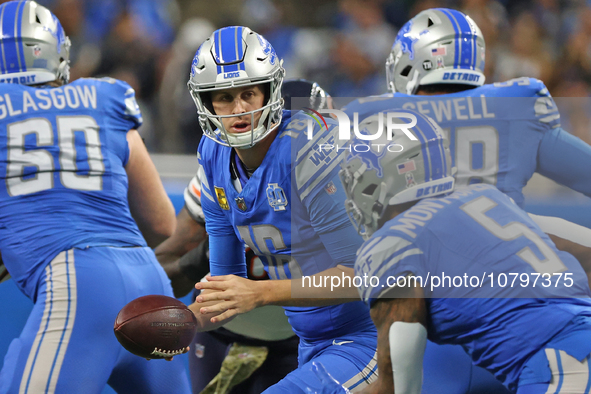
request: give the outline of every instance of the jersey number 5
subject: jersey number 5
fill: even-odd
[[[51,123],[46,118],[33,118],[20,122],[11,123],[7,127],[7,134],[8,142],[6,183],[8,194],[14,196],[30,194],[53,188],[56,165],[52,152],[42,147],[51,147],[55,145],[53,132]],[[103,184],[102,176],[105,170],[99,135],[99,128],[94,118],[87,116],[58,116],[56,120],[57,128],[57,143],[59,150],[59,174],[61,184],[66,188],[87,191],[93,191],[102,190]],[[87,174],[81,174],[77,164],[81,162],[77,156],[75,132],[82,132],[84,136],[87,167]],[[25,149],[25,141],[28,136],[36,136],[37,149]]]
[[[518,252],[516,255],[530,265],[536,272],[552,274],[567,270],[567,268],[549,245],[544,242],[539,235],[523,223],[515,221],[502,226],[492,218],[486,215],[486,212],[497,206],[498,204],[486,196],[481,196],[459,207],[493,235],[505,241],[510,241],[521,237],[525,237],[534,244],[545,259],[539,259],[529,246],[525,247]]]

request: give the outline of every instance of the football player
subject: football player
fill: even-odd
[[[272,393],[305,392],[307,386],[320,388],[322,384],[307,367],[314,360],[321,360],[349,389],[360,389],[376,377],[376,333],[366,306],[361,303],[354,287],[337,286],[334,290],[304,285],[303,277],[322,279],[325,274],[351,278],[352,266],[360,239],[346,217],[343,190],[338,184],[338,165],[342,152],[321,153],[313,149],[305,131],[310,123],[314,142],[331,141],[338,128],[330,118],[321,128],[303,111],[292,113],[284,111],[280,90],[285,75],[280,59],[266,39],[246,27],[228,27],[215,31],[197,51],[191,69],[189,85],[206,138],[201,141],[198,155],[203,172],[201,198],[209,240],[211,277],[195,286],[202,291],[192,307],[205,331],[226,323],[234,316],[264,305],[282,305],[295,333],[300,337],[298,368],[265,392]],[[271,280],[253,281],[245,278],[244,244],[248,245],[261,259]]]
[[[217,330],[197,333],[190,347],[189,362],[193,392],[200,393],[220,372],[220,368],[230,347],[240,345],[250,346],[240,351],[255,354],[266,354],[261,365],[246,358],[242,359],[256,369],[247,379],[234,387],[230,393],[258,394],[277,382],[297,367],[297,349],[299,340],[293,332],[281,307],[275,306],[266,306],[242,315]],[[184,191],[185,204],[177,218],[177,226],[173,235],[155,249],[156,256],[170,278],[176,297],[183,297],[209,272],[209,250],[205,228],[205,220],[201,206],[201,180],[203,171],[199,168],[195,176]],[[330,108],[330,95],[315,82],[302,79],[285,79],[281,89],[286,109],[290,109],[291,98],[309,98],[309,107],[315,110]],[[254,280],[265,280],[269,279],[261,261],[249,247],[245,255],[247,278]]]
[[[480,183],[492,184],[509,196],[520,206],[524,205],[523,188],[535,171],[591,197],[591,174],[586,170],[591,164],[591,146],[560,128],[560,114],[544,83],[532,78],[521,78],[501,83],[484,84],[485,41],[480,30],[471,18],[456,10],[440,8],[423,11],[409,21],[400,29],[386,63],[388,89],[392,93],[358,99],[343,108],[352,120],[355,112],[361,120],[371,115],[399,108],[413,109],[434,119],[449,137],[453,165],[457,168],[456,181],[458,186]],[[495,385],[488,374],[476,368],[460,379],[459,371],[472,369],[460,348],[431,346],[427,346],[425,391],[431,390],[434,384],[450,383],[446,392],[484,391]],[[530,215],[560,248],[574,254],[586,270],[591,274],[591,230],[560,219]],[[450,364],[464,365],[468,368],[455,368],[453,372],[447,370]],[[440,378],[431,380],[436,374]]]
[[[414,109],[434,119],[449,136],[453,164],[457,167],[456,179],[459,186],[480,183],[492,184],[508,195],[520,206],[524,205],[523,188],[535,172],[591,197],[591,173],[586,170],[591,164],[591,146],[561,128],[559,111],[543,81],[525,77],[498,83],[484,84],[485,41],[479,28],[470,17],[457,10],[438,8],[423,11],[409,21],[400,29],[386,63],[388,89],[393,93],[359,99],[343,108],[348,114],[359,113],[359,119],[394,108]],[[581,245],[591,247],[591,230],[557,219],[531,215],[544,231],[555,236],[553,240],[561,242],[564,247],[577,248]],[[588,252],[579,260],[591,273],[591,259]]]
[[[574,257],[557,249],[546,234],[506,195],[491,185],[480,183],[454,189],[450,153],[443,132],[433,120],[415,111],[406,111],[418,120],[411,131],[419,139],[415,142],[401,133],[390,141],[384,136],[375,143],[396,144],[405,148],[399,153],[381,154],[374,149],[361,153],[348,153],[342,165],[341,178],[347,194],[346,206],[352,221],[366,241],[359,251],[355,266],[355,275],[376,277],[371,286],[364,283],[359,289],[361,297],[371,308],[371,316],[378,329],[378,361],[380,372],[379,380],[364,393],[420,393],[423,357],[427,337],[436,343],[461,345],[476,364],[489,370],[513,393],[588,393],[591,386],[589,363],[591,351],[591,294],[584,271]],[[377,119],[369,119],[366,124],[368,130],[377,130]],[[412,173],[414,184],[408,187],[407,173]],[[364,164],[371,161],[373,168]]]
[[[20,337],[13,340],[5,356],[0,376],[0,393],[101,393],[107,384],[119,393],[190,393],[190,387],[182,361],[147,361],[124,350],[113,335],[113,323],[120,309],[135,298],[149,294],[173,295],[170,283],[151,248],[170,236],[175,226],[174,209],[137,130],[142,120],[133,89],[126,83],[112,79],[80,79],[68,84],[70,42],[57,18],[46,8],[32,1],[11,1],[0,5],[1,46],[0,77],[0,178],[0,249],[3,262],[20,290],[35,302]]]

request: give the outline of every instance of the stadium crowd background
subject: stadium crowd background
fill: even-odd
[[[61,21],[73,44],[72,61],[72,79],[106,75],[126,81],[135,89],[145,120],[140,131],[151,153],[195,154],[200,135],[195,108],[186,88],[190,64],[198,45],[216,29],[228,25],[246,25],[265,36],[285,61],[288,78],[302,77],[317,81],[334,97],[359,97],[386,92],[384,64],[399,27],[423,9],[441,6],[459,9],[473,18],[480,27],[486,40],[486,83],[497,82],[523,76],[535,77],[543,80],[561,108],[564,129],[591,143],[588,99],[591,88],[591,0],[458,0],[454,1],[416,0],[395,1],[391,0],[226,0],[217,2],[188,0],[40,0],[39,3],[49,7]]]
[[[285,61],[288,79],[300,77],[316,81],[334,97],[359,97],[386,92],[384,65],[399,27],[422,10],[434,7],[456,8],[471,16],[481,29],[486,41],[486,83],[499,82],[522,76],[539,78],[545,83],[560,108],[563,128],[591,144],[591,0],[464,0],[446,1],[424,0],[41,0],[35,0],[54,11],[72,41],[71,78],[108,76],[126,81],[135,89],[144,120],[140,131],[154,160],[177,211],[183,206],[182,191],[195,172],[197,146],[201,137],[195,106],[186,87],[191,62],[199,44],[218,28],[230,25],[246,25],[265,36]],[[536,175],[525,190],[528,212],[560,217],[591,227],[591,203],[587,197],[546,182],[536,189],[530,185],[542,176]],[[10,342],[21,330],[32,304],[10,281],[0,284],[0,299],[10,299],[10,303],[0,303],[0,356],[4,355]],[[107,387],[103,394],[114,392]]]

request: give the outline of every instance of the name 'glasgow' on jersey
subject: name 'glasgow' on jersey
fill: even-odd
[[[131,215],[127,203],[128,182],[124,167],[129,157],[127,132],[140,126],[142,121],[133,90],[127,83],[108,78],[100,79],[81,79],[57,88],[37,88],[16,84],[0,84],[0,173],[3,181],[0,187],[0,244],[3,261],[19,287],[29,296],[34,298],[34,291],[38,277],[47,263],[60,252],[71,248],[101,245],[122,246],[147,246]]]
[[[505,82],[485,85],[458,93],[430,96],[411,96],[400,93],[387,94],[359,99],[343,108],[352,120],[356,112],[360,121],[368,116],[397,108],[414,109],[434,119],[448,133],[453,163],[457,167],[456,184],[460,186],[477,183],[492,184],[511,197],[521,208],[524,203],[522,189],[535,172],[591,197],[591,172],[586,170],[591,166],[591,147],[576,137],[560,128],[560,115],[554,101],[543,83],[533,78],[520,78]]]
[[[356,275],[378,276],[380,281],[359,289],[362,299],[371,304],[384,297],[398,278],[421,277],[427,306],[429,339],[436,343],[462,345],[476,364],[488,369],[510,389],[515,389],[523,364],[577,315],[591,316],[591,297],[586,274],[573,256],[559,250],[528,216],[504,194],[490,185],[480,184],[458,189],[446,197],[425,199],[384,224],[360,249],[355,268]],[[591,341],[577,345],[577,349],[562,349],[581,360],[591,351]]]
[[[210,268],[213,275],[244,274],[244,261],[236,261],[230,266],[223,259],[241,254],[242,243],[246,244],[260,257],[271,279],[294,279],[315,274],[339,264],[353,267],[356,251],[362,241],[351,224],[344,209],[345,195],[338,177],[339,161],[344,151],[318,154],[317,144],[334,142],[335,122],[328,120],[328,129],[315,127],[312,140],[307,139],[308,116],[302,112],[284,111],[282,124],[262,163],[238,192],[234,185],[230,169],[232,150],[206,138],[202,139],[199,148],[199,158],[205,177],[201,179],[201,202],[210,239]],[[360,301],[325,307],[284,307],[291,325],[298,336],[311,341],[333,337],[350,332],[373,328],[368,307]],[[224,256],[218,256],[213,246],[215,237],[228,241],[224,245]],[[232,247],[233,253],[226,252]]]

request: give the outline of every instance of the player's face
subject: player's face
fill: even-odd
[[[240,116],[239,115],[262,108],[264,101],[264,93],[260,85],[254,85],[256,86],[238,87],[212,92],[212,103],[214,111],[218,115],[228,115],[237,114],[237,117],[221,118],[222,123],[228,133],[242,133],[252,130],[251,121],[256,126],[261,115],[261,111],[255,112],[253,118],[248,114]]]

